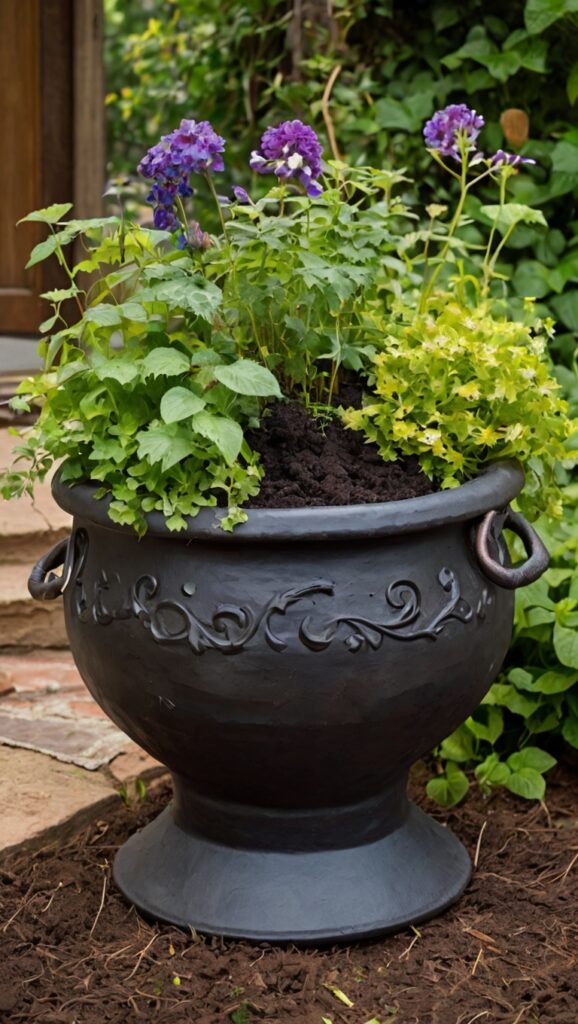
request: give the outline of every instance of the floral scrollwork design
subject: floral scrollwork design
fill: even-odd
[[[152,575],[142,575],[126,591],[118,574],[100,570],[89,592],[83,578],[87,549],[86,535],[79,532],[73,587],[75,611],[79,621],[106,625],[115,621],[137,618],[158,644],[187,644],[194,653],[199,655],[210,649],[231,655],[241,653],[260,631],[269,647],[280,653],[286,650],[290,641],[280,634],[280,621],[295,604],[317,596],[335,598],[336,586],[331,580],[317,579],[274,595],[258,610],[247,604],[222,603],[217,605],[210,619],[202,619],[188,603],[170,598],[158,598],[160,587],[158,580]],[[330,615],[331,605],[308,611],[294,628],[299,642],[313,652],[322,652],[340,639],[350,653],[355,653],[367,647],[377,651],[386,637],[406,642],[421,639],[435,641],[450,621],[470,622],[474,615],[473,609],[461,595],[458,579],[451,569],[443,567],[437,575],[437,582],[445,597],[441,606],[426,614],[422,606],[422,596],[417,584],[405,579],[392,582],[385,592],[385,604],[390,614],[382,618],[371,618],[353,613]],[[476,612],[479,617],[485,610],[478,606]]]

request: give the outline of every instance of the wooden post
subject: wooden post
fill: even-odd
[[[0,335],[35,334],[41,320],[47,315],[46,305],[38,296],[44,291],[66,284],[54,260],[23,270],[32,246],[46,235],[38,224],[15,225],[18,220],[34,209],[57,202],[74,202],[74,217],[100,216],[105,180],[105,138],[102,0],[0,0],[0,133],[3,155],[3,197],[0,209]]]
[[[39,52],[38,0],[0,0],[0,133],[3,155],[3,192],[0,213],[0,332],[31,333],[36,330],[41,310],[41,302],[38,297],[41,287],[42,275],[39,267],[24,269],[30,250],[42,237],[38,224],[28,224],[16,227],[17,220],[42,204],[40,126],[41,122]]]
[[[102,0],[75,0],[74,7],[74,123],[73,127],[74,149],[74,195],[75,217],[82,218],[101,215],[106,169],[104,99],[103,27],[104,17]]]

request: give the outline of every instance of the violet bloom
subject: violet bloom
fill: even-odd
[[[321,163],[322,147],[316,134],[312,128],[298,120],[284,122],[275,127],[268,128],[261,138],[260,151],[253,151],[250,161],[251,168],[261,174],[274,174],[281,179],[295,179],[302,185],[309,196],[318,197],[323,190],[317,179],[321,172]]]
[[[510,154],[500,149],[491,158],[490,163],[492,168],[498,168],[505,165],[516,167],[523,165],[535,165],[536,161],[530,158],[524,157],[518,154]]]
[[[461,160],[460,142],[466,144],[467,151],[473,151],[480,132],[485,123],[483,117],[463,104],[452,104],[441,110],[436,112],[426,124],[423,133],[427,148],[439,151],[444,156],[450,156],[457,160]]]
[[[213,171],[222,171],[224,166],[222,155],[226,143],[214,130],[208,121],[198,122],[191,119],[183,119],[179,127],[161,138],[160,142],[151,147],[138,166],[139,173],[154,182],[147,199],[154,207],[153,220],[157,228],[173,231],[178,228],[179,222],[175,212],[176,197],[185,198],[193,194],[189,178],[192,173],[207,174]]]
[[[247,191],[241,186],[233,186],[232,191],[238,203],[244,205],[248,205],[253,203]]]
[[[171,135],[164,135],[160,141],[150,148],[145,156],[140,162],[137,169],[142,176],[149,179],[160,178],[172,178],[173,176],[171,165],[170,148]]]
[[[153,212],[153,221],[155,228],[172,232],[178,228],[179,222],[172,207],[156,206]]]
[[[169,137],[171,157],[174,163],[186,174],[195,173],[203,174],[212,171],[221,171],[225,168],[222,155],[225,147],[225,140],[216,133],[208,121],[198,122],[191,119],[183,119],[178,129],[174,130]]]

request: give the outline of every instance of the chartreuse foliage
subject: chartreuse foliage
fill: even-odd
[[[569,484],[564,491],[564,516],[562,520],[541,519],[537,527],[551,554],[551,566],[540,580],[517,592],[514,637],[503,671],[476,712],[441,744],[438,753],[446,769],[428,783],[428,794],[440,803],[451,805],[460,801],[468,790],[469,784],[464,769],[475,764],[475,778],[485,792],[501,785],[524,797],[542,799],[545,791],[544,774],[556,760],[543,746],[557,751],[564,743],[578,751],[578,484]]]
[[[375,398],[359,410],[349,410],[344,417],[350,427],[363,429],[368,439],[377,443],[384,460],[395,460],[400,454],[417,455],[424,471],[445,488],[456,486],[475,475],[481,465],[497,458],[518,458],[527,468],[527,482],[519,503],[533,518],[540,509],[551,515],[560,515],[561,505],[555,465],[570,455],[566,447],[569,430],[565,404],[544,360],[549,325],[536,320],[530,327],[521,323],[495,320],[483,306],[469,310],[448,295],[439,311],[420,314],[409,323],[391,324],[381,352],[374,358]]]

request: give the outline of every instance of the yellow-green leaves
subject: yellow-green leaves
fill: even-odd
[[[146,430],[137,435],[139,443],[138,454],[139,458],[148,460],[151,465],[161,462],[163,471],[167,471],[191,454],[192,448],[191,440],[185,433],[181,433],[175,425],[153,424]]]
[[[500,232],[504,233],[520,223],[533,225],[535,224],[547,227],[547,222],[542,212],[524,204],[514,203],[506,203],[501,205],[481,205],[480,210]]]
[[[49,207],[37,210],[30,213],[21,219],[18,223],[29,222],[40,222],[49,225],[55,224],[62,220],[72,208],[73,203],[62,203],[58,204],[53,204]]]
[[[559,489],[555,476],[558,463],[571,456],[564,445],[574,429],[544,357],[545,339],[539,335],[540,325],[534,331],[520,323],[495,319],[482,308],[471,310],[446,295],[446,305],[436,314],[417,315],[410,323],[394,323],[375,362],[376,392],[382,402],[344,414],[347,426],[364,430],[368,438],[376,441],[386,461],[405,455],[417,455],[425,472],[444,488],[456,486],[478,474],[485,463],[500,458],[515,458],[527,468],[527,491],[520,502],[533,517],[542,512],[559,513]]]
[[[455,763],[450,761],[447,765],[445,772],[429,781],[426,788],[428,797],[443,806],[453,806],[461,801],[468,791],[469,787],[467,776]]]
[[[205,411],[201,411],[194,416],[192,421],[193,429],[203,437],[214,443],[228,463],[233,463],[239,454],[243,440],[243,434],[241,426],[230,418]]]

